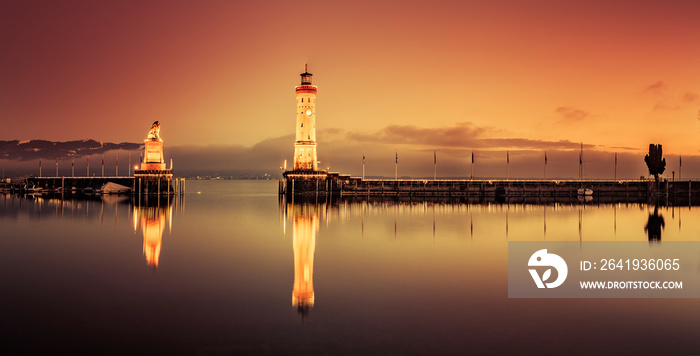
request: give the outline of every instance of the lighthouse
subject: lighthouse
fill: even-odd
[[[316,101],[317,87],[312,84],[312,74],[308,72],[308,67],[305,65],[305,72],[301,74],[301,84],[295,87],[297,111],[296,114],[296,134],[294,158],[294,163],[293,167],[294,171],[318,171],[318,165],[316,147],[316,131],[315,116],[316,112],[315,107]]]
[[[331,181],[337,180],[338,174],[325,171],[318,169],[315,114],[317,87],[312,84],[312,74],[308,72],[308,67],[305,66],[305,71],[301,75],[301,83],[295,87],[296,99],[296,120],[294,150],[293,166],[292,170],[286,170],[283,174],[284,179],[280,181],[280,193],[291,196],[300,195],[317,197],[326,194],[336,187]]]

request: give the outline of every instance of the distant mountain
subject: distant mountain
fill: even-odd
[[[63,159],[104,153],[113,150],[136,150],[141,148],[143,144],[126,142],[118,143],[103,143],[92,139],[61,142],[56,142],[44,140],[39,140],[21,141],[17,140],[7,141],[0,141],[0,159],[25,161],[39,159]]]

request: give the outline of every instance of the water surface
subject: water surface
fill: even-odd
[[[0,350],[4,354],[192,354],[205,355],[252,354],[466,354],[691,354],[700,352],[695,326],[700,314],[700,303],[694,299],[507,299],[507,242],[518,240],[589,241],[594,240],[649,241],[651,247],[665,241],[700,240],[700,221],[697,207],[655,207],[642,204],[454,204],[434,202],[339,202],[311,204],[279,201],[276,181],[189,181],[185,197],[134,202],[129,199],[53,200],[0,196]]]

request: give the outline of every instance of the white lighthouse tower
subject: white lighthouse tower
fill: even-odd
[[[295,87],[297,104],[296,123],[296,134],[294,158],[294,163],[293,167],[294,171],[318,171],[318,165],[316,147],[315,102],[316,102],[317,87],[312,84],[312,74],[308,72],[307,66],[305,66],[305,72],[301,74],[301,84]]]

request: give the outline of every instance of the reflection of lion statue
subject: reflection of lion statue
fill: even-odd
[[[150,130],[148,134],[148,139],[152,139],[155,140],[159,139],[160,124],[159,121],[155,121],[152,125]]]

